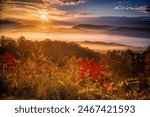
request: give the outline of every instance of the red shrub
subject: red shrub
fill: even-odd
[[[7,67],[15,67],[16,66],[16,62],[15,59],[16,59],[14,55],[8,53],[0,55],[0,67],[4,66],[5,65]]]
[[[94,59],[89,60],[89,61],[85,59],[82,59],[81,62],[81,66],[78,73],[79,73],[80,78],[85,79],[87,77],[88,77],[93,80],[95,80],[101,76],[99,75],[103,76],[103,74],[105,71],[105,66],[101,65],[97,65],[94,61]]]

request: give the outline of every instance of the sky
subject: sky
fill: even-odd
[[[70,20],[79,17],[92,17],[111,16],[119,16],[133,17],[146,16],[150,16],[150,0],[2,0],[0,8],[1,12],[1,19],[7,18],[22,19],[38,19],[42,18],[43,20],[47,18],[47,20],[49,19],[66,20]],[[21,17],[24,16],[26,17]]]
[[[27,35],[32,32],[47,33],[53,33],[55,37],[55,32],[64,33],[75,33],[73,32],[81,33],[81,32],[85,33],[86,31],[81,30],[75,31],[72,27],[79,24],[83,24],[114,25],[114,24],[118,26],[118,24],[122,26],[123,25],[128,26],[139,26],[143,28],[140,29],[140,33],[135,29],[131,32],[125,29],[121,32],[116,32],[115,27],[113,33],[117,34],[129,35],[139,37],[136,35],[141,35],[143,38],[143,35],[148,35],[144,38],[147,38],[145,43],[149,42],[149,37],[148,39],[149,34],[149,30],[150,24],[150,0],[0,0],[0,30],[2,35],[6,34],[9,36],[10,34],[19,36],[24,33],[28,31]],[[110,35],[112,35],[112,32],[109,31]],[[142,31],[145,30],[145,32]],[[110,36],[107,37],[110,38]],[[50,35],[46,36],[47,37]],[[103,36],[106,37],[108,36]]]
[[[150,1],[148,0],[85,0],[85,2],[84,4],[80,4],[76,6],[70,6],[66,7],[66,6],[59,7],[63,10],[65,10],[69,12],[70,13],[75,13],[77,12],[91,14],[93,16],[129,16],[127,17],[134,16],[149,16],[150,8]]]

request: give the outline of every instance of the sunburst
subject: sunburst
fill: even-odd
[[[45,10],[41,10],[40,12],[39,10],[39,18],[44,21],[48,21],[49,17],[49,16],[48,12],[44,11]]]

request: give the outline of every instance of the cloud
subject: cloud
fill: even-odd
[[[12,1],[16,1],[23,2],[36,3],[43,3],[43,0],[9,0]]]
[[[2,5],[0,2],[0,4],[3,7],[0,7],[1,13],[0,21],[1,19],[5,19],[7,20],[11,19],[20,23],[25,24],[32,24],[31,21],[34,22],[35,22],[36,25],[41,25],[41,21],[42,22],[47,23],[51,22],[55,20],[55,21],[71,23],[75,21],[71,21],[78,18],[88,17],[92,14],[91,13],[83,12],[74,12],[72,13],[67,11],[60,8],[61,6],[59,5],[76,5],[84,3],[87,0],[3,0],[3,1]],[[41,14],[46,14],[47,19],[45,21],[41,19]],[[40,23],[36,23],[36,22],[40,22]],[[55,22],[54,24],[56,24]],[[64,25],[66,25],[65,23]]]
[[[49,4],[64,5],[76,5],[80,4],[85,3],[86,0],[0,0],[2,1],[1,4],[6,3],[14,3],[18,2],[21,3],[19,2],[26,3],[30,3],[45,4]]]
[[[42,5],[36,5],[34,4],[28,5],[17,4],[12,7],[5,7],[1,12],[1,17],[0,19],[11,18],[21,19],[26,20],[24,19],[33,20],[38,20],[41,13],[40,12],[46,13],[49,17],[50,15],[50,18],[54,19],[61,16],[65,16],[67,15],[66,11],[63,11],[56,8],[50,7],[51,8],[47,7],[43,7]],[[26,17],[21,17],[24,16]]]
[[[84,13],[68,13],[68,12],[63,10],[56,7],[54,6],[56,5],[46,5],[38,3],[39,4],[31,2],[26,2],[29,0],[16,0],[12,2],[13,1],[11,0],[11,2],[7,2],[7,4],[1,11],[1,17],[0,19],[17,19],[21,21],[22,19],[22,21],[27,20],[40,20],[41,12],[46,13],[48,17],[49,21],[53,19],[62,21],[66,21],[67,19],[67,21],[73,18],[82,17],[86,17],[90,15],[90,13],[82,12]],[[26,17],[21,17],[24,16]]]
[[[150,5],[138,6],[127,6],[129,5],[125,6],[123,5],[119,5],[117,6],[113,9],[118,10],[132,10],[145,13],[150,13]]]
[[[83,3],[85,3],[85,0],[41,0],[45,3],[53,4],[64,5],[77,5]]]
[[[83,3],[85,3],[85,0],[54,0],[57,1],[62,4],[67,5],[75,5]],[[52,0],[47,0],[50,1]]]
[[[150,5],[148,6],[142,6],[138,8],[139,11],[147,13],[150,13]]]

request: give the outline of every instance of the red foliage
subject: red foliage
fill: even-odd
[[[1,66],[6,65],[8,67],[15,67],[16,66],[16,62],[15,59],[16,59],[14,55],[7,53],[5,54],[0,55],[0,67],[3,67]]]
[[[150,60],[150,56],[146,56],[145,58],[145,62],[149,62]]]
[[[112,90],[112,83],[107,83],[103,84],[102,88],[105,90]]]
[[[80,68],[78,73],[80,77],[80,78],[85,79],[87,77],[88,77],[93,80],[98,80],[96,79],[100,77],[97,76],[101,76],[99,75],[103,76],[103,74],[106,70],[105,71],[105,66],[101,65],[97,65],[94,61],[94,59],[89,60],[89,61],[86,59],[82,59],[81,62],[81,68]]]

